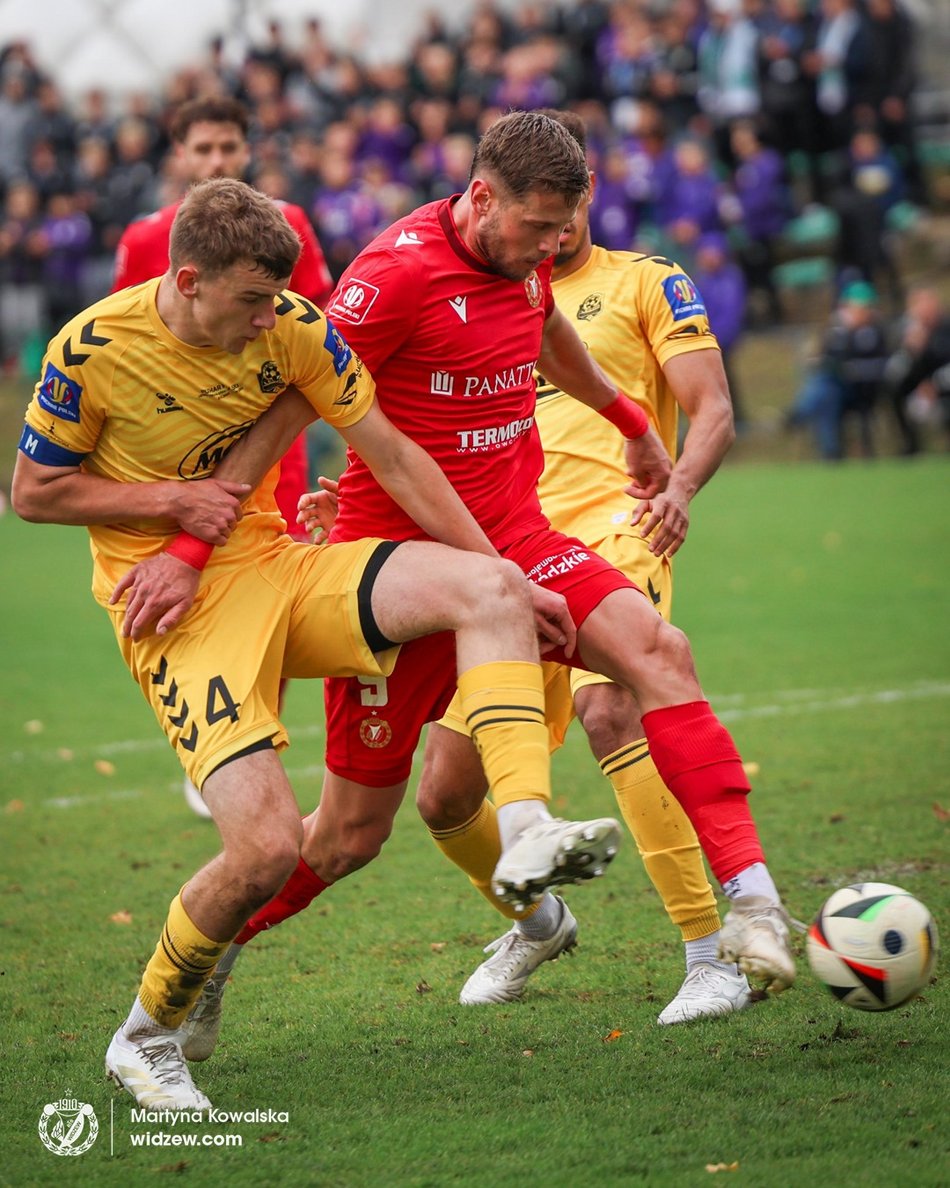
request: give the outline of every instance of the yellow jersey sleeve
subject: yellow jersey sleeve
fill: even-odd
[[[699,295],[683,270],[674,261],[596,247],[579,270],[553,283],[554,301],[574,326],[588,350],[624,394],[644,410],[672,458],[677,452],[678,405],[661,368],[673,355],[699,349],[718,349]],[[555,527],[593,544],[609,534],[640,532],[628,525],[634,503],[622,491],[627,482],[622,438],[616,428],[596,413],[539,376],[537,420],[545,455],[545,468],[539,488],[543,508]]]
[[[124,483],[203,479],[211,475],[230,447],[241,438],[289,384],[298,386],[320,417],[336,427],[354,424],[364,416],[376,398],[373,381],[334,326],[317,307],[294,293],[282,293],[275,299],[276,323],[236,355],[213,347],[195,347],[176,338],[160,318],[156,306],[158,279],[108,296],[73,319],[50,343],[26,417],[20,450],[45,466],[80,466],[83,471]],[[95,594],[104,600],[119,576],[140,559],[159,550],[176,530],[174,523],[127,522],[89,527],[96,567]],[[235,563],[283,530],[274,499],[272,477],[249,500],[243,517],[228,544],[214,551],[211,566]]]

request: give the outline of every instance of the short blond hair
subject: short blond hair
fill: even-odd
[[[173,271],[185,264],[193,264],[207,274],[218,274],[238,263],[248,262],[265,274],[276,279],[290,276],[300,254],[301,242],[273,200],[241,181],[225,178],[211,178],[197,184],[189,192],[179,208],[172,226],[169,247],[170,265]]]

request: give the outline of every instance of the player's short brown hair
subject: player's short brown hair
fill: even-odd
[[[511,112],[493,123],[478,144],[473,159],[470,180],[483,171],[491,172],[515,197],[520,198],[533,191],[541,190],[558,194],[569,202],[578,202],[589,191],[589,173],[583,151],[573,136],[560,122],[541,112]]]
[[[177,143],[183,143],[193,125],[200,122],[234,124],[240,129],[242,136],[246,139],[249,126],[249,118],[247,109],[240,101],[228,96],[206,96],[187,101],[178,108],[171,121],[169,130],[173,141]]]
[[[172,225],[169,248],[170,265],[173,271],[185,264],[193,264],[207,274],[219,274],[237,263],[250,262],[262,272],[276,279],[290,276],[301,251],[301,242],[282,213],[273,201],[244,182],[226,178],[211,178],[196,184],[182,202]]]
[[[587,145],[586,128],[583,118],[574,111],[561,109],[543,108],[538,113],[547,116],[565,128],[586,154]]]

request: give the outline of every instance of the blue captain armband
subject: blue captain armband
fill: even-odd
[[[25,424],[18,449],[38,464],[50,466],[78,466],[87,455],[69,450],[64,447],[50,441],[39,433],[28,424]]]

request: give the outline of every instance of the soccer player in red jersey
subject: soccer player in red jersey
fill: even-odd
[[[171,126],[175,157],[182,178],[190,185],[215,176],[242,179],[250,163],[247,110],[237,99],[213,96],[187,101],[175,113]],[[127,226],[117,248],[113,293],[164,274],[169,266],[169,240],[172,223],[181,204],[179,200]],[[301,250],[288,287],[307,300],[323,308],[334,284],[308,214],[300,206],[285,202],[275,202],[300,240]],[[275,498],[290,534],[298,539],[307,539],[297,524],[297,504],[309,481],[305,437],[300,433],[281,458]],[[197,815],[210,819],[210,813],[192,782],[186,777],[184,783],[185,800]]]
[[[389,418],[433,454],[500,554],[518,563],[530,579],[565,596],[578,630],[577,654],[548,656],[600,672],[636,695],[654,762],[694,825],[717,878],[731,893],[734,906],[723,932],[721,953],[778,992],[794,980],[786,915],[768,871],[748,803],[749,784],[733,741],[702,696],[686,635],[661,619],[634,584],[576,540],[552,531],[540,509],[536,488],[543,457],[534,422],[534,369],[617,425],[625,440],[631,495],[666,485],[669,460],[643,413],[604,375],[553,300],[550,288],[551,257],[590,183],[583,152],[564,127],[541,113],[502,116],[478,144],[467,192],[423,207],[395,224],[362,251],[341,279],[327,312],[366,360]],[[422,725],[440,717],[455,689],[451,641],[435,639],[404,647],[393,673],[384,680],[327,680],[327,771],[319,811],[306,819],[301,864],[281,893],[249,922],[211,980],[190,1024],[185,1053],[202,1059],[213,1047],[226,971],[244,942],[306,906],[326,886],[368,863],[384,844],[404,793]],[[491,876],[492,890],[512,908],[540,898],[544,889],[595,872],[571,858],[578,838],[549,817],[543,797],[514,804],[484,802],[470,819],[435,840],[476,881],[484,879],[477,857],[500,830],[503,853]],[[340,508],[331,541],[348,541],[373,531],[404,540],[422,535],[353,455],[340,483]],[[492,714],[491,703],[467,719],[473,738]],[[228,458],[219,472],[223,478],[248,477]],[[689,302],[686,286],[670,289],[670,303]],[[245,441],[244,465],[254,445],[254,430]]]

